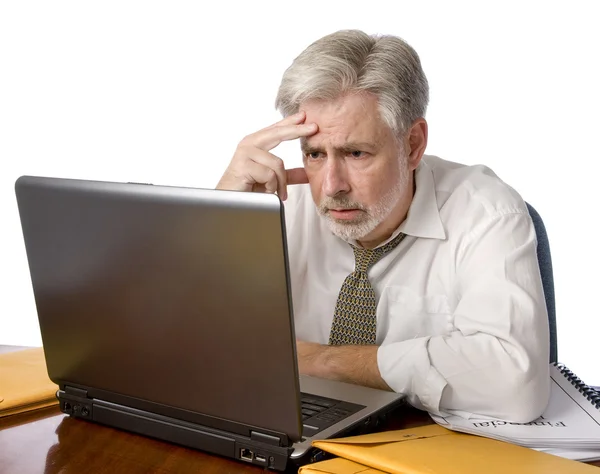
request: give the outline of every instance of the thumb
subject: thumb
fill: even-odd
[[[309,183],[307,175],[304,168],[295,168],[286,170],[287,180],[287,185],[305,184]]]

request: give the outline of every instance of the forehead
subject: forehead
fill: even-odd
[[[300,109],[306,111],[306,123],[316,122],[319,128],[316,134],[303,140],[303,145],[312,146],[341,146],[349,142],[364,142],[379,143],[386,139],[389,134],[391,137],[391,131],[381,118],[376,96],[368,93],[355,93],[332,100],[317,100],[307,101],[301,104]]]

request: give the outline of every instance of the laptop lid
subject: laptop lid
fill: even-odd
[[[63,389],[68,385],[85,390],[91,396],[223,429],[246,432],[251,426],[288,437],[292,442],[300,439],[302,427],[299,406],[299,388],[282,203],[277,196],[265,194],[25,176],[18,179],[15,188],[49,376]]]

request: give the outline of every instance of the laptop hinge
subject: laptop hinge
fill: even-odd
[[[65,386],[64,392],[67,394],[75,396],[82,398],[88,398],[88,395],[87,390],[85,390],[69,386]]]
[[[281,446],[281,441],[278,437],[261,433],[256,431],[252,431],[250,436],[251,440],[275,446]]]

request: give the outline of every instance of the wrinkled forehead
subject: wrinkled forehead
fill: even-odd
[[[307,101],[302,104],[300,109],[306,112],[306,123],[316,123],[318,127],[318,132],[312,136],[301,139],[301,145],[303,149],[308,147],[315,148],[344,148],[349,144],[360,143],[373,144],[379,144],[391,136],[391,131],[385,122],[381,118],[376,97],[371,94],[352,94],[333,100],[317,100]]]

